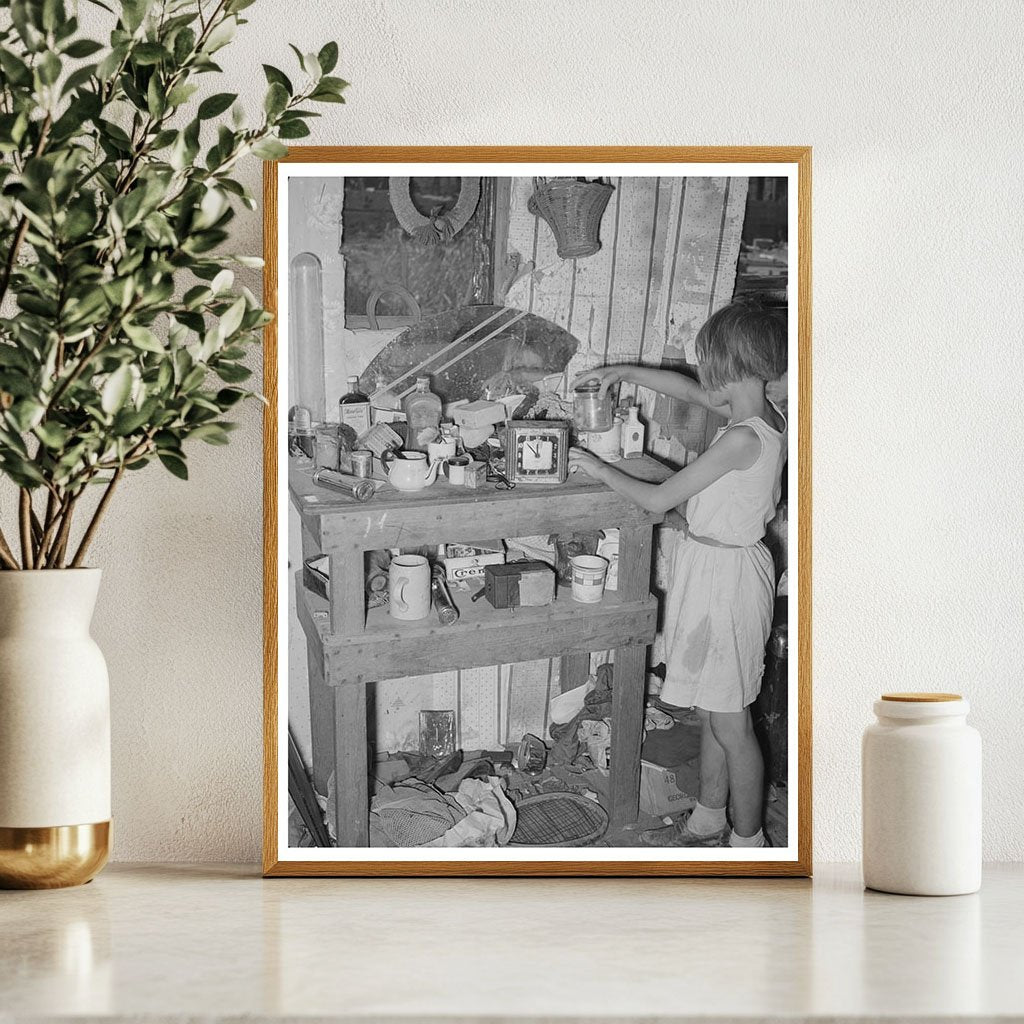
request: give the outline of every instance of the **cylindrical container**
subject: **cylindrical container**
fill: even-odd
[[[443,439],[428,443],[427,447],[428,461],[430,465],[439,460],[445,463],[456,455],[456,443],[454,439]]]
[[[51,888],[85,883],[101,870],[109,854],[111,806],[109,689],[105,659],[89,632],[101,576],[99,569],[0,571],[0,888]]]
[[[440,625],[451,625],[458,621],[460,614],[452,599],[448,589],[444,569],[439,564],[431,569],[431,591],[434,606]]]
[[[289,455],[300,459],[305,458],[313,459],[315,452],[315,436],[309,410],[301,406],[291,408],[289,422]]]
[[[424,618],[429,614],[431,602],[431,585],[430,568],[426,557],[418,555],[399,555],[392,559],[389,569],[389,613],[393,618],[401,620],[416,620]]]
[[[462,455],[448,460],[446,469],[448,477],[450,483],[457,486],[464,486],[467,469],[472,460],[467,456]]]
[[[862,747],[863,850],[864,883],[868,888],[910,895],[956,895],[977,892],[981,883],[981,742],[978,732],[966,724],[969,704],[958,695],[941,693],[888,693],[873,705],[878,720],[865,730]]]
[[[579,439],[582,446],[586,448],[594,455],[606,462],[616,462],[621,460],[621,448],[622,422],[616,418],[613,422],[611,428],[605,431],[588,431],[581,434]]]
[[[317,469],[324,468],[334,470],[339,469],[339,446],[338,423],[319,423],[314,429],[315,441],[314,463]]]
[[[606,559],[596,555],[578,555],[571,558],[572,580],[572,595],[574,600],[581,603],[599,603],[603,596],[608,566]]]
[[[612,428],[614,407],[610,391],[601,394],[599,381],[584,381],[575,388],[573,404],[573,421],[577,432],[598,432],[607,431]]]
[[[327,469],[318,469],[313,474],[313,481],[320,486],[339,492],[360,502],[367,502],[374,496],[376,489],[372,481],[347,474]]]
[[[372,466],[373,452],[369,450],[361,449],[350,453],[353,475],[364,479],[372,477]]]
[[[317,421],[325,418],[323,313],[322,306],[322,270],[320,260],[311,252],[301,252],[291,260],[289,270],[289,341],[295,360],[294,372],[289,374],[289,400],[307,407]]]

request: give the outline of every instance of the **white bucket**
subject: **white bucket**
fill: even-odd
[[[608,560],[596,555],[579,555],[571,558],[572,574],[572,595],[574,600],[581,603],[598,603],[602,600],[608,567]]]

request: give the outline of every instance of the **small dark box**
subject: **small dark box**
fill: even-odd
[[[538,561],[523,561],[484,566],[485,597],[494,608],[512,608],[520,606],[543,606],[553,603],[555,591],[555,572],[548,564]]]

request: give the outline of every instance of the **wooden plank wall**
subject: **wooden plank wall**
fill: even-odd
[[[615,188],[601,225],[601,251],[586,259],[561,261],[550,228],[526,209],[533,178],[512,178],[508,249],[535,263],[535,272],[513,284],[506,304],[546,317],[574,334],[582,344],[569,372],[618,361],[660,364],[663,357],[695,362],[694,339],[701,323],[732,296],[747,190],[746,178],[623,177],[611,179]],[[456,710],[459,742],[465,749],[490,748],[517,741],[525,732],[546,735],[548,696],[559,692],[556,665],[543,661],[376,683],[371,726],[378,751],[417,748],[420,710]],[[303,230],[301,249],[319,247],[325,270],[325,345],[329,393],[339,389],[346,373],[360,372],[388,338],[346,330],[336,298],[342,266],[337,250],[339,226],[334,201],[338,184],[324,191],[322,179],[307,179],[313,206]],[[657,454],[681,464],[702,444],[704,422],[696,423],[688,411],[641,393],[639,399],[649,420],[656,419],[649,430],[649,444]],[[656,552],[656,576],[665,577],[665,554]],[[305,664],[292,657],[290,672],[304,675]],[[292,701],[293,715],[302,716],[301,699]],[[292,688],[304,698],[303,685]]]

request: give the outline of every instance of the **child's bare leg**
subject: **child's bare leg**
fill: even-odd
[[[733,829],[740,837],[756,836],[762,826],[763,777],[764,771],[762,754],[754,732],[749,708],[739,712],[711,712],[709,716],[710,731],[723,750],[728,770],[728,783],[731,802]]]
[[[701,722],[701,736],[699,782],[699,801],[704,807],[717,809],[726,807],[729,791],[729,779],[726,752],[715,737],[711,724],[710,712],[701,709],[697,709]]]

